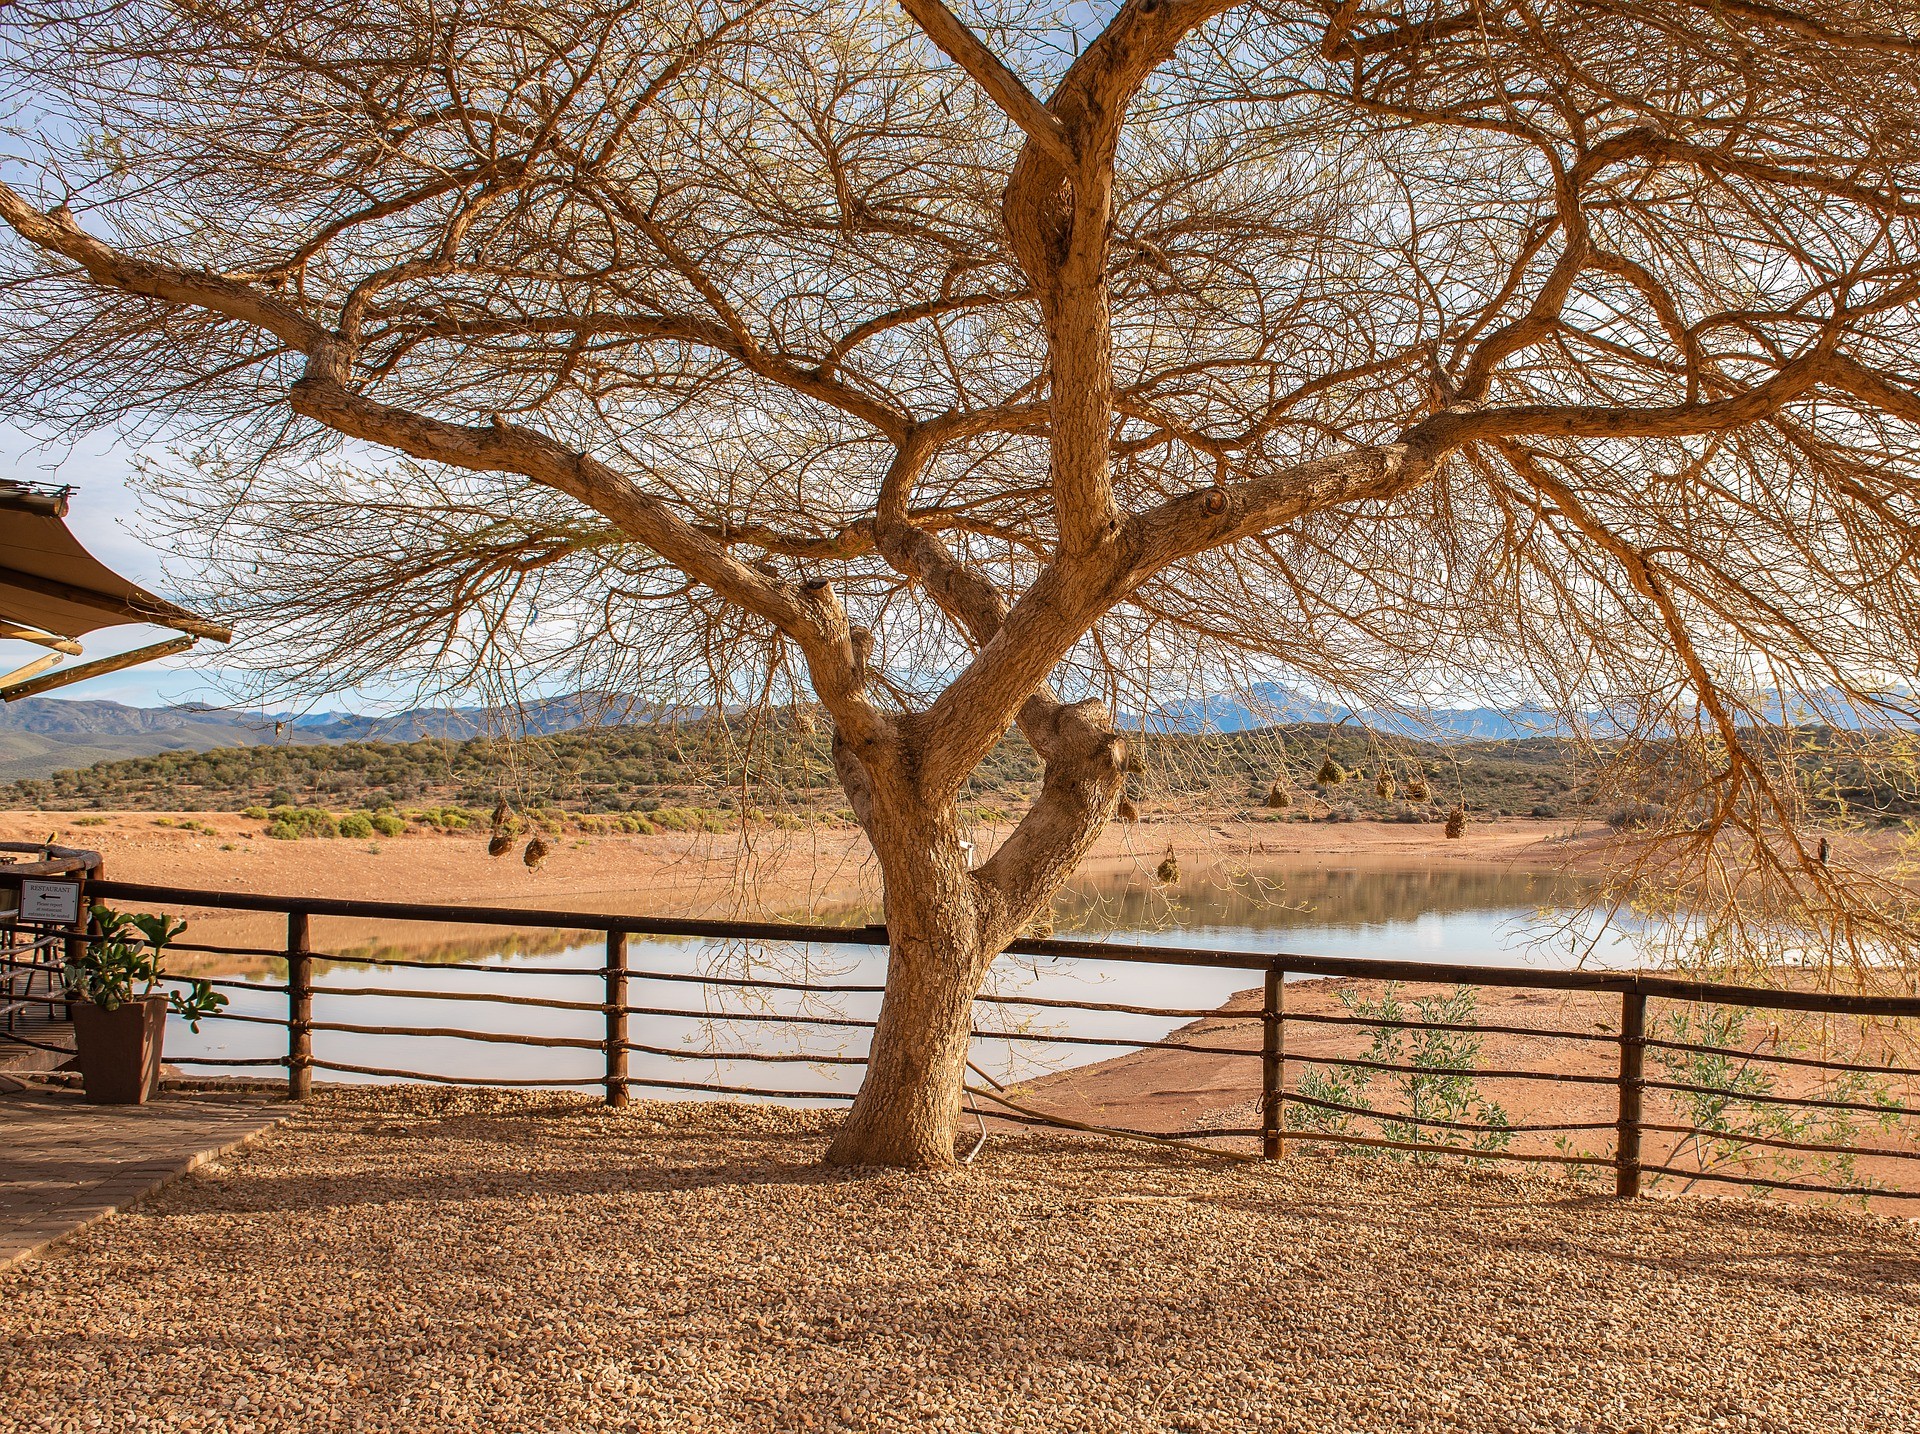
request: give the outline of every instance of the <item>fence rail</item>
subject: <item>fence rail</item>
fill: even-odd
[[[1258,1024],[1258,1044],[1238,1046],[1187,1040],[976,1029],[991,1039],[1131,1050],[1170,1049],[1258,1063],[1257,1125],[1152,1131],[1089,1124],[1037,1110],[984,1073],[966,1090],[1007,1120],[1185,1143],[1246,1159],[1279,1157],[1290,1140],[1443,1157],[1611,1168],[1617,1195],[1639,1195],[1647,1175],[1828,1194],[1920,1199],[1920,1190],[1858,1180],[1769,1179],[1708,1166],[1704,1149],[1816,1153],[1850,1173],[1858,1159],[1904,1164],[1920,1158],[1920,1146],[1811,1139],[1797,1126],[1746,1129],[1648,1116],[1648,1093],[1707,1103],[1697,1109],[1785,1110],[1869,1115],[1908,1142],[1920,1136],[1920,1085],[1895,1100],[1884,1084],[1920,1079],[1916,1067],[1817,1058],[1657,1035],[1649,1031],[1649,1001],[1881,1021],[1920,1018],[1920,997],[1737,986],[1648,972],[1540,970],[1286,952],[1235,952],[1045,937],[1012,942],[1010,954],[1259,973],[1261,1007],[1246,1012],[988,993],[981,1005],[1210,1021],[1225,1029]],[[191,1058],[182,1063],[223,1068],[282,1068],[294,1099],[310,1094],[315,1070],[462,1085],[598,1086],[609,1104],[626,1105],[635,1089],[734,1094],[777,1099],[848,1100],[847,1093],[632,1074],[630,1054],[686,1060],[858,1066],[863,1055],[677,1049],[630,1038],[629,1016],[777,1023],[830,1029],[872,1028],[871,1019],[814,1013],[716,1012],[634,1001],[633,981],[680,983],[722,990],[875,995],[881,986],[634,969],[629,956],[630,936],[875,947],[886,944],[886,928],[617,916],[589,912],[258,895],[101,880],[89,884],[92,896],[168,908],[254,911],[286,919],[284,947],[181,945],[176,950],[284,960],[286,982],[217,981],[223,987],[286,995],[286,1018],[223,1012],[206,1018],[285,1028],[285,1056]],[[1288,978],[1311,976],[1618,996],[1618,1022],[1613,1030],[1580,1030],[1399,1015],[1287,1011]],[[553,968],[331,954],[313,949],[314,917],[549,929],[602,938],[603,965]],[[1610,1116],[1495,1124],[1417,1110],[1378,1109],[1364,1099],[1288,1086],[1288,1071],[1386,1072],[1417,1090],[1450,1081],[1542,1082],[1562,1089],[1611,1088]],[[458,1076],[315,1056],[315,1032],[439,1039],[602,1053],[602,1070],[595,1078]],[[1514,1068],[1288,1050],[1289,1027],[1517,1037],[1583,1050],[1613,1046],[1618,1059],[1605,1071]],[[514,1006],[605,1017],[598,1035],[561,1036],[487,1031],[462,1026],[384,1025],[314,1018],[314,998],[430,999]],[[521,971],[601,980],[600,1000],[376,986],[315,987],[315,964],[322,962],[407,969]],[[1786,1095],[1745,1076],[1756,1064],[1884,1083],[1867,1100],[1851,1085],[1840,1095]],[[1570,1136],[1611,1131],[1611,1151],[1507,1150],[1488,1142],[1524,1133]],[[1650,1050],[1667,1063],[1687,1055],[1729,1064],[1721,1082],[1650,1077],[1646,1063]],[[1664,1154],[1648,1155],[1648,1135],[1672,1140]],[[1251,1139],[1259,1155],[1218,1143]],[[1362,1133],[1359,1121],[1373,1121],[1382,1133]]]

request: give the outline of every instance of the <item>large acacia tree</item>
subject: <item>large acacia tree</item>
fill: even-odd
[[[1168,0],[961,16],[925,0],[18,0],[0,14],[13,110],[4,378],[14,420],[70,432],[111,425],[174,444],[183,527],[267,661],[330,683],[385,669],[592,654],[641,691],[701,667],[726,701],[804,696],[831,720],[835,766],[883,876],[891,965],[865,1084],[831,1151],[840,1163],[950,1162],[972,1000],[994,955],[1035,916],[1114,811],[1132,759],[1111,712],[1169,675],[1263,669],[1322,692],[1458,693],[1477,679],[1642,737],[1686,815],[1680,832],[1730,902],[1767,874],[1816,925],[1855,910],[1859,889],[1807,851],[1793,775],[1755,734],[1795,703],[1895,719],[1920,659],[1920,20],[1903,0]],[[1043,790],[997,851],[970,870],[954,804],[970,772],[1015,723],[1045,761]]]

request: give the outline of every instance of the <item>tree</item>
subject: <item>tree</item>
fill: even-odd
[[[1896,679],[1920,671],[1919,339],[1920,24],[1895,0],[1127,0],[1084,25],[1017,6],[970,24],[928,0],[531,0],[475,9],[441,0],[21,0],[4,13],[18,140],[0,213],[12,228],[4,368],[13,418],[68,433],[116,424],[184,452],[174,491],[234,614],[272,658],[309,677],[594,652],[640,687],[698,665],[724,701],[807,696],[830,718],[836,770],[879,861],[893,946],[870,1068],[831,1159],[928,1167],[950,1162],[973,997],[993,956],[1041,910],[1116,808],[1133,757],[1112,713],[1178,679],[1260,668],[1322,692],[1442,696],[1489,685],[1602,723],[1666,783],[1677,849],[1719,865],[1730,903],[1771,881],[1796,914],[1855,931],[1863,886],[1808,852],[1793,762],[1760,735],[1796,702],[1886,725],[1911,716]],[[970,871],[954,807],[966,776],[1014,723],[1044,758],[1043,791],[997,851]]]

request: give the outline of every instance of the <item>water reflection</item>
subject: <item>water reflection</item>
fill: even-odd
[[[1061,896],[1054,915],[1058,934],[1128,943],[1512,965],[1565,963],[1565,947],[1541,943],[1584,889],[1564,876],[1507,871],[1355,869],[1271,871],[1234,880],[1193,880],[1170,889],[1127,875],[1082,882]],[[863,1052],[864,1029],[805,1022],[872,1019],[879,1001],[870,991],[799,992],[704,986],[670,978],[695,974],[873,988],[885,981],[885,951],[868,947],[637,939],[630,944],[631,980],[629,1040],[696,1059],[634,1051],[629,1060],[632,1079],[742,1084],[793,1092],[851,1093],[860,1067],[822,1061]],[[465,959],[487,961],[482,970],[331,964],[316,974],[315,1022],[515,1033],[597,1042],[605,1032],[601,1012],[501,1006],[458,996],[512,994],[593,1005],[603,999],[598,975],[568,973],[602,963],[598,940],[557,951],[502,950],[498,939]],[[314,1033],[315,1059],[368,1068],[423,1071],[477,1080],[531,1080],[588,1086],[601,1078],[603,1057],[595,1050],[528,1048],[443,1038],[322,1031]],[[1006,958],[995,966],[990,993],[1206,1010],[1258,983],[1250,973],[1079,959]],[[976,1039],[975,1060],[1002,1081],[1112,1057],[1117,1048],[1060,1044],[1043,1038],[1067,1032],[1083,1037],[1153,1040],[1187,1019],[981,1004],[980,1025],[1005,1034]],[[169,1059],[190,1069],[193,1056],[280,1056],[285,1032],[268,1026],[208,1022],[197,1037],[176,1022],[168,1037]],[[234,1012],[285,1017],[285,996],[234,990]],[[343,987],[423,993],[420,997],[339,995]],[[1587,958],[1630,962],[1632,953],[1609,948]],[[834,912],[844,924],[873,919],[869,910]],[[320,1079],[383,1079],[379,1075],[321,1071]],[[780,1062],[741,1059],[745,1051],[794,1057]]]

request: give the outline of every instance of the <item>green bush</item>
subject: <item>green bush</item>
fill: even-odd
[[[240,815],[249,819],[259,821],[267,820],[269,815],[267,808],[257,805],[250,805],[241,810]]]
[[[1348,1013],[1370,1023],[1371,1043],[1363,1060],[1414,1069],[1389,1074],[1396,1110],[1378,1110],[1370,1094],[1378,1072],[1366,1065],[1304,1065],[1299,1094],[1319,1104],[1289,1103],[1286,1108],[1289,1126],[1298,1129],[1383,1137],[1394,1141],[1486,1151],[1502,1151],[1512,1140],[1506,1109],[1483,1095],[1472,1073],[1484,1045],[1480,1036],[1462,1031],[1408,1028],[1398,1023],[1411,1019],[1427,1025],[1473,1026],[1479,995],[1474,987],[1458,986],[1446,997],[1414,997],[1410,1014],[1399,982],[1386,982],[1377,1003],[1348,990],[1337,993]],[[1379,1153],[1426,1163],[1439,1158],[1432,1154],[1351,1145],[1347,1150],[1360,1155]],[[1448,1123],[1476,1124],[1482,1129],[1462,1131]]]
[[[408,817],[414,822],[445,831],[458,831],[470,826],[475,819],[474,814],[462,808],[451,806],[425,808],[409,812]]]
[[[729,814],[715,809],[694,807],[659,807],[649,814],[652,822],[659,827],[671,831],[722,833],[732,830],[736,823]]]
[[[373,837],[376,828],[371,817],[361,813],[353,813],[340,818],[337,824],[337,832],[342,838],[363,839]]]
[[[272,808],[268,814],[271,822],[265,834],[277,840],[293,840],[305,838],[331,838],[340,835],[338,823],[327,811],[316,808],[298,808],[284,805]]]
[[[373,814],[369,820],[371,828],[382,836],[393,837],[401,835],[406,829],[406,821],[393,811],[381,811]]]
[[[1692,1089],[1655,1093],[1670,1109],[1674,1123],[1692,1130],[1653,1164],[1697,1166],[1701,1173],[1728,1172],[1763,1183],[1748,1187],[1756,1197],[1770,1194],[1776,1186],[1791,1188],[1799,1174],[1811,1174],[1820,1182],[1868,1190],[1885,1188],[1885,1181],[1859,1171],[1853,1150],[1871,1125],[1884,1135],[1900,1132],[1900,1110],[1909,1103],[1891,1079],[1855,1069],[1824,1078],[1813,1098],[1831,1105],[1797,1105],[1781,1101],[1777,1074],[1767,1056],[1793,1058],[1795,1053],[1826,1050],[1772,1024],[1763,1032],[1750,1030],[1751,1012],[1738,1006],[1679,1006],[1652,1023],[1652,1035],[1683,1049],[1655,1046],[1647,1052],[1667,1082]],[[1670,1177],[1658,1172],[1647,1177],[1650,1188],[1659,1188]],[[1699,1177],[1677,1176],[1682,1192],[1691,1190]],[[1857,1112],[1849,1106],[1880,1106],[1878,1112]]]

